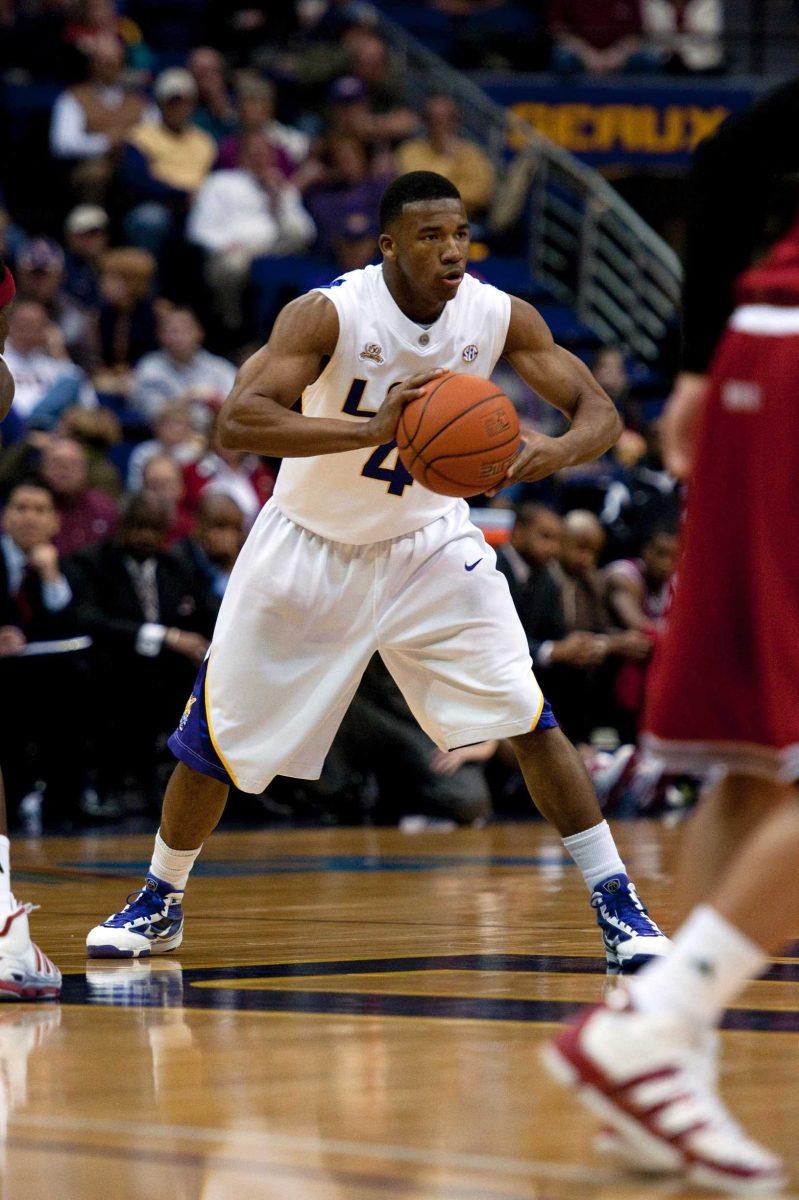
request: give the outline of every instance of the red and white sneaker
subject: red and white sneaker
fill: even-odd
[[[715,1089],[714,1072],[708,1057],[710,1044],[706,1036],[692,1033],[681,1020],[670,1015],[638,1013],[625,993],[619,989],[604,1004],[585,1011],[541,1050],[542,1062],[555,1079],[574,1090],[584,1105],[600,1116],[606,1128],[602,1136],[606,1147],[610,1149],[609,1130],[615,1134],[614,1148],[628,1164],[647,1171],[680,1173],[692,1183],[731,1194],[752,1195],[778,1191],[786,1182],[780,1160],[746,1136],[724,1106]]]
[[[37,907],[30,904],[17,904],[0,927],[0,1001],[57,999],[61,993],[62,974],[51,961],[31,940],[27,915]]]

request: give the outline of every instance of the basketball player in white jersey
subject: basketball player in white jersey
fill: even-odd
[[[179,947],[183,934],[182,898],[191,866],[224,811],[229,785],[259,794],[276,774],[315,779],[369,659],[378,650],[422,727],[443,751],[495,738],[510,738],[537,808],[555,825],[586,880],[612,972],[631,972],[670,946],[636,895],[578,756],[559,728],[534,678],[528,646],[494,553],[471,522],[465,501],[432,494],[403,471],[393,440],[401,408],[444,368],[488,377],[503,356],[536,391],[567,415],[571,428],[558,439],[532,433],[511,471],[514,480],[538,480],[562,467],[592,460],[615,443],[622,426],[612,403],[581,362],[557,345],[534,308],[468,275],[469,225],[459,193],[448,180],[431,172],[412,172],[391,183],[380,204],[382,264],[353,271],[290,303],[280,314],[267,344],[244,365],[220,415],[220,437],[231,448],[284,458],[274,496],[262,511],[233,570],[206,661],[170,745],[179,762],[168,786],[151,868],[141,893],[87,936],[89,955],[115,957],[159,953]]]
[[[34,905],[17,903],[11,891],[10,856],[5,797],[2,780],[0,776],[0,1000],[56,999],[61,991],[61,973],[31,940],[27,916]],[[14,395],[14,379],[2,356],[8,331],[8,321],[15,294],[15,285],[10,270],[0,261],[0,421],[4,420],[11,408]],[[15,652],[14,635],[19,633],[12,627],[0,627],[0,655]]]

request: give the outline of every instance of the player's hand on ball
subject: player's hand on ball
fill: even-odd
[[[535,482],[545,478],[567,465],[564,445],[561,438],[552,438],[532,430],[525,430],[520,452],[508,469],[507,482]]]
[[[365,422],[363,428],[364,446],[382,445],[394,439],[402,409],[407,403],[421,395],[425,386],[444,372],[444,368],[436,368],[415,375],[406,380],[396,383],[389,388],[385,401],[376,415]]]

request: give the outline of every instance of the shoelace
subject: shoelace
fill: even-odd
[[[165,897],[150,889],[145,888],[128,894],[125,905],[120,912],[112,915],[108,922],[115,920],[124,925],[134,918],[154,916],[161,911],[166,903]]]
[[[605,909],[613,916],[617,917],[636,933],[648,936],[661,935],[661,931],[651,917],[635,891],[634,885],[630,884],[627,889],[623,890],[612,896],[598,890],[592,894],[590,902],[593,907],[600,910]]]

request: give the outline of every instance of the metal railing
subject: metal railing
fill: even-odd
[[[447,91],[460,105],[465,133],[483,145],[504,177],[528,180],[518,204],[529,213],[530,266],[533,277],[558,301],[573,308],[580,319],[605,343],[617,343],[644,360],[654,362],[667,331],[676,323],[681,286],[681,267],[677,256],[600,175],[489,98],[477,85],[455,70],[389,19],[381,17],[382,30],[401,59],[409,95],[420,102],[433,91]]]

